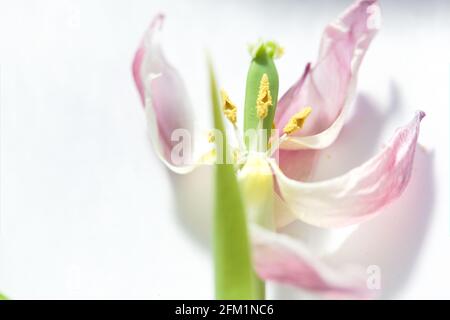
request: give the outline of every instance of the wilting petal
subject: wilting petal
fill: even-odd
[[[312,68],[307,67],[302,77],[281,99],[278,105],[275,120],[276,126],[280,128],[284,127],[291,117],[303,107],[308,106],[313,107],[313,112],[303,128],[298,133],[298,137],[293,137],[281,145],[285,149],[302,149],[306,148],[319,149],[327,147],[334,141],[343,125],[345,113],[352,100],[355,88],[358,69],[372,39],[378,30],[380,22],[380,11],[376,0],[367,0],[365,1],[358,1],[349,8],[335,21],[327,26],[322,37],[321,45],[318,60]]]
[[[274,216],[275,226],[277,230],[279,230],[289,225],[293,222],[297,220],[295,216],[285,202],[278,194],[279,193],[274,192],[274,209],[273,207],[274,212]]]
[[[362,165],[339,177],[329,180],[317,182],[305,183],[290,179],[284,175],[275,162],[271,161],[272,167],[276,176],[280,194],[299,219],[307,223],[321,227],[333,227],[344,226],[359,223],[371,217],[380,209],[398,197],[406,187],[410,178],[416,144],[419,132],[420,121],[426,115],[422,112],[417,112],[412,121],[405,126],[398,129],[389,143],[374,157]]]
[[[155,150],[162,160],[173,169],[180,172],[189,171],[190,167],[174,162],[171,158],[171,152],[173,148],[180,141],[171,141],[172,133],[177,129],[184,129],[193,134],[193,124],[192,111],[184,84],[179,74],[166,60],[163,54],[160,43],[160,35],[164,16],[158,15],[152,22],[143,39],[139,48],[136,53],[133,63],[133,76],[144,106],[146,110],[151,140]]]
[[[160,127],[156,118],[156,115],[152,106],[150,97],[148,98],[145,105],[146,105],[145,109],[147,121],[148,133],[150,140],[155,151],[157,155],[160,159],[168,168],[177,173],[181,174],[185,174],[191,172],[194,168],[196,166],[189,161],[185,163],[174,164],[171,159],[171,147],[164,143],[164,141],[161,137],[161,130],[159,130]]]
[[[320,152],[313,150],[288,150],[278,149],[278,164],[281,169],[286,176],[292,179],[303,181],[307,181],[310,179],[313,172],[312,170],[315,166],[317,162]]]
[[[346,240],[354,231],[358,229],[359,225],[354,225],[342,228],[335,228],[331,229],[327,228],[322,228],[311,225],[297,219],[295,215],[285,202],[276,192],[274,195],[274,215],[276,228],[277,232],[283,233],[293,237],[301,241],[306,247],[317,255],[322,256],[326,254],[331,254],[338,250]]]
[[[330,298],[368,298],[372,295],[368,291],[364,274],[359,268],[354,268],[339,269],[334,266],[330,266],[309,252],[303,244],[285,235],[275,233],[261,228],[254,225],[251,230],[252,234],[253,254],[254,263],[256,271],[261,278],[267,280],[287,284],[326,295]]]

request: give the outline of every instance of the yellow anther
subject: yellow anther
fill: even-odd
[[[217,158],[217,152],[215,148],[214,148],[209,151],[201,156],[199,162],[203,164],[213,164],[216,162]]]
[[[215,142],[215,136],[213,131],[209,131],[211,132],[208,132],[208,142],[211,143]]]
[[[283,131],[285,134],[289,135],[302,128],[304,124],[305,121],[312,111],[312,107],[305,107],[304,109],[297,113],[293,115],[289,121],[284,128]]]
[[[263,119],[267,117],[269,107],[272,106],[272,99],[270,91],[269,83],[269,79],[266,73],[264,73],[260,81],[259,91],[257,99],[256,104],[257,115],[259,119]]]
[[[223,90],[221,90],[223,109],[223,111],[225,116],[233,125],[236,124],[237,120],[237,108],[235,104],[230,100],[227,93]]]

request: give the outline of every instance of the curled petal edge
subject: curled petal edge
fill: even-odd
[[[289,285],[316,293],[329,298],[342,298],[365,299],[373,298],[374,294],[367,287],[366,276],[364,271],[361,267],[353,266],[347,266],[338,268],[315,256],[300,242],[286,235],[275,233],[252,224],[251,228],[253,255],[254,266],[257,273],[262,279]]]
[[[356,86],[358,71],[363,58],[371,42],[381,25],[381,17],[379,5],[376,0],[359,0],[351,6],[335,21],[329,24],[323,34],[318,62],[311,68],[308,64],[301,78],[280,100],[276,116],[276,127],[283,127],[291,113],[295,113],[295,109],[310,105],[313,109],[312,119],[307,122],[304,129],[299,134],[303,136],[291,136],[279,146],[285,150],[319,149],[326,148],[334,142],[343,126],[347,112],[353,100]],[[344,73],[343,79],[329,79],[329,71],[338,74]],[[344,97],[335,99],[327,95],[334,91],[337,95],[342,95],[342,91],[346,92]],[[350,45],[352,53],[348,64],[344,57]],[[323,128],[323,122],[329,122],[331,116],[327,114],[338,113],[330,124]],[[319,100],[319,110],[315,110],[314,100]],[[338,68],[349,68],[348,74]],[[329,103],[337,103],[337,106],[330,107]],[[355,37],[349,44],[345,42]],[[323,70],[327,66],[332,70]]]
[[[193,162],[177,164],[172,158],[172,151],[177,142],[172,140],[172,136],[175,130],[182,129],[189,131],[193,135],[194,122],[192,110],[184,83],[176,69],[168,63],[162,51],[160,38],[165,15],[158,14],[152,21],[143,38],[134,58],[132,68],[134,80],[146,113],[149,137],[159,159],[171,170],[177,173],[182,174],[190,172],[196,167],[197,163]]]
[[[390,203],[401,195],[410,180],[415,152],[421,121],[426,114],[419,110],[414,117],[406,126],[399,128],[386,146],[375,156],[358,167],[341,176],[328,180],[316,182],[300,182],[286,177],[273,159],[270,162],[278,184],[280,194],[288,206],[298,219],[315,226],[329,228],[346,226],[360,223],[373,217],[382,208]]]

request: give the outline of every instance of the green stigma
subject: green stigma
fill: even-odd
[[[257,130],[259,135],[258,140],[259,151],[264,151],[267,147],[271,131],[278,98],[279,84],[278,73],[273,59],[282,56],[283,50],[276,42],[272,41],[265,42],[259,41],[258,43],[249,47],[252,58],[247,76],[244,112],[244,135],[251,130]],[[245,142],[248,148],[252,149],[250,139],[245,135]]]
[[[257,43],[249,44],[248,49],[249,52],[252,58],[255,58],[258,54],[262,53],[259,51],[265,51],[269,57],[273,59],[277,59],[282,57],[284,53],[284,48],[280,46],[277,42],[273,41],[269,41],[265,42],[261,40],[260,39]]]

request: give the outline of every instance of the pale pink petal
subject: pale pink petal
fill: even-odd
[[[180,141],[172,141],[172,133],[177,129],[185,129],[192,133],[193,131],[193,114],[188,97],[185,86],[179,74],[166,60],[163,54],[161,46],[161,30],[164,19],[164,15],[158,15],[154,19],[145,34],[139,48],[136,53],[133,63],[133,74],[135,82],[143,104],[146,109],[150,136],[155,150],[162,160],[174,170],[177,166],[182,171],[188,170],[182,165],[173,161],[171,155],[172,148]]]
[[[366,278],[362,269],[354,267],[338,268],[329,264],[315,256],[299,241],[295,240],[287,235],[279,234],[261,228],[254,225],[251,230],[254,266],[257,273],[262,279],[290,285],[306,290],[321,294],[329,298],[370,298],[373,294],[367,289]]]
[[[307,63],[304,70],[302,75],[298,81],[288,89],[288,91],[283,95],[278,103],[278,107],[277,107],[275,116],[275,120],[277,127],[281,124],[280,122],[280,118],[284,118],[285,113],[290,111],[291,108],[295,108],[292,106],[298,98],[298,97],[302,92],[304,84],[306,79],[311,77],[311,63]],[[295,110],[302,109],[297,107]],[[282,130],[282,127],[278,128]],[[285,122],[283,125],[287,124]]]
[[[353,225],[341,228],[333,228],[333,229],[317,227],[299,220],[285,202],[276,192],[274,195],[274,216],[276,231],[282,233],[286,234],[295,238],[302,242],[307,248],[319,256],[334,254],[359,227],[359,225]]]
[[[278,149],[278,164],[286,176],[293,179],[301,181],[307,181],[311,178],[312,170],[318,160],[319,152],[315,150],[288,150]]]
[[[330,180],[306,183],[287,178],[273,160],[271,162],[277,181],[280,194],[297,218],[307,223],[321,227],[334,227],[345,226],[359,223],[370,218],[382,208],[401,195],[408,183],[411,172],[421,119],[426,115],[422,112],[417,112],[412,121],[405,126],[398,129],[388,144],[375,156],[360,166],[339,177]]]
[[[284,149],[321,149],[330,145],[336,138],[344,122],[344,115],[353,98],[355,88],[358,69],[371,41],[379,28],[380,20],[380,11],[376,0],[358,1],[350,7],[335,21],[328,25],[323,34],[318,59],[311,69],[307,69],[302,77],[281,99],[278,105],[275,117],[276,128],[283,128],[292,116],[302,108],[306,106],[311,106],[313,111],[303,129],[298,132],[297,137],[293,137],[281,145]]]

